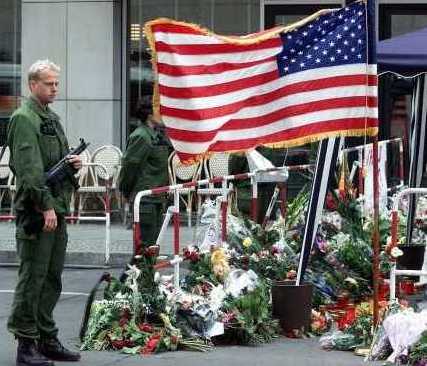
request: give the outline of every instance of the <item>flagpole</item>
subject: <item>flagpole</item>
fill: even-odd
[[[379,220],[379,175],[378,152],[378,134],[373,139],[373,187],[374,203],[373,208],[374,212],[373,229],[372,237],[373,257],[372,265],[373,287],[373,323],[375,327],[378,324],[379,318],[379,302],[378,295],[379,273],[379,255],[380,249]]]

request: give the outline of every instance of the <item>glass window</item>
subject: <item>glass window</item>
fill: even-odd
[[[379,32],[380,40],[386,39],[420,29],[427,26],[427,3],[425,4],[380,4],[379,11]]]
[[[336,4],[308,4],[304,5],[300,4],[266,5],[265,10],[265,29],[273,27],[277,25],[285,25],[290,24],[316,12],[321,9],[328,8],[340,8],[342,5],[338,0]]]
[[[21,93],[21,12],[21,0],[2,0],[0,3],[0,146],[4,144],[6,136],[6,125],[11,114],[18,106]]]
[[[260,0],[238,0],[234,1],[222,0],[128,0],[128,28],[129,64],[128,123],[127,133],[129,134],[138,123],[138,109],[145,95],[150,94],[153,80],[151,68],[150,55],[142,33],[145,22],[159,17],[168,17],[174,19],[198,24],[221,34],[229,34],[240,35],[259,31]]]

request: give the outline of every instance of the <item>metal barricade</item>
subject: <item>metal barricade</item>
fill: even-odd
[[[397,246],[398,234],[398,226],[399,222],[398,213],[398,208],[400,200],[405,196],[412,194],[427,194],[427,188],[408,188],[403,190],[396,195],[394,199],[394,203],[392,212],[391,233],[391,247],[389,248],[390,252],[393,248]],[[394,260],[391,267],[390,274],[390,302],[395,301],[396,297],[396,276],[427,276],[427,271],[417,270],[398,270],[396,267],[396,260]]]

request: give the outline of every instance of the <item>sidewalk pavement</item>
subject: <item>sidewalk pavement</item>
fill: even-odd
[[[92,223],[83,222],[76,224],[68,224],[67,228],[69,237],[66,261],[66,265],[85,266],[103,266],[105,263],[105,224],[101,223]],[[133,251],[133,245],[132,241],[133,233],[131,229],[127,229],[122,223],[113,223],[111,229],[110,260],[108,266],[122,266],[129,261]],[[0,222],[0,263],[7,264],[17,263],[15,244],[15,222]],[[173,228],[170,224],[161,243],[161,254],[169,255],[173,253]],[[181,223],[180,232],[181,248],[192,243],[196,228],[194,227],[189,228],[186,223]]]
[[[254,347],[231,346],[217,347],[213,351],[206,353],[189,352],[185,351],[162,353],[151,356],[130,356],[114,352],[82,352],[82,360],[77,363],[71,363],[55,362],[56,366],[163,366],[215,366],[219,365],[248,366],[284,366],[288,365],[315,366],[378,366],[382,364],[381,362],[364,362],[362,357],[355,356],[352,352],[326,351],[321,349],[317,338],[305,339],[297,339],[281,338],[270,344]],[[100,269],[65,269],[63,277],[63,292],[55,312],[55,316],[60,330],[59,337],[65,344],[74,348],[78,347],[78,334],[88,293],[104,270]],[[2,345],[0,349],[0,366],[15,366],[15,359],[16,345],[12,336],[6,331],[6,323],[10,310],[16,278],[16,268],[0,268],[0,341]]]

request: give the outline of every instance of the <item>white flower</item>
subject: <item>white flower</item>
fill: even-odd
[[[393,258],[396,258],[403,255],[403,251],[396,246],[391,250],[391,253],[390,253]]]

